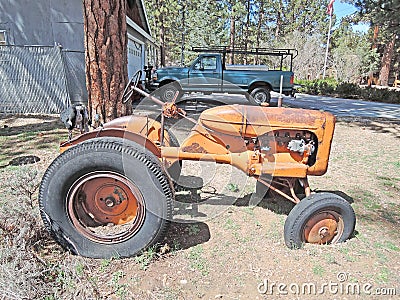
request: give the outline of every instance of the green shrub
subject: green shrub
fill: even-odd
[[[328,79],[304,80],[296,80],[296,84],[301,86],[297,88],[297,92],[309,94],[314,95],[326,95],[338,97],[342,98],[359,99],[370,101],[387,103],[400,104],[400,92],[392,90],[386,89],[370,88],[372,87],[362,88],[356,84],[347,82],[343,82],[339,83],[333,79],[329,78]]]
[[[298,88],[298,92],[316,95],[324,95],[331,94],[335,91],[337,84],[336,80],[330,79],[319,79],[315,80],[300,80],[296,81],[296,84],[302,85],[300,86],[302,87]]]
[[[360,98],[361,90],[359,86],[353,83],[349,83],[345,82],[344,83],[340,83],[337,87],[335,91],[335,94],[339,95],[340,97],[349,98]]]

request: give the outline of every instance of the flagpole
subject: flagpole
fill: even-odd
[[[328,53],[330,37],[332,21],[332,11],[330,14],[329,25],[329,27],[327,41],[325,57],[325,59],[323,71],[323,79],[325,79],[326,70],[327,64]]]

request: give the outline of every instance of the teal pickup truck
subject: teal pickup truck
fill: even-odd
[[[168,67],[157,69],[153,72],[151,77],[148,81],[147,88],[151,91],[155,91],[162,100],[167,101],[172,101],[176,96],[180,96],[186,92],[202,92],[206,94],[217,93],[222,93],[245,94],[250,103],[257,105],[264,103],[269,103],[271,98],[270,91],[281,92],[286,95],[294,95],[294,73],[291,71],[293,58],[297,55],[297,51],[293,49],[263,49],[259,48],[251,50],[242,51],[238,50],[232,51],[225,48],[194,48],[193,51],[202,52],[188,67]],[[233,52],[236,55],[245,55],[261,57],[266,55],[273,56],[280,58],[280,64],[279,59],[275,59],[279,67],[273,70],[264,65],[225,65],[226,55]],[[283,70],[283,63],[288,57],[290,61],[290,66],[289,71]]]

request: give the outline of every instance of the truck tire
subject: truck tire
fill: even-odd
[[[271,97],[270,89],[266,87],[258,87],[256,88],[255,88],[249,92],[250,96],[248,99],[251,104],[256,105],[260,105],[263,103],[270,103]]]
[[[353,233],[355,226],[356,220],[354,211],[349,203],[341,197],[332,193],[317,193],[305,198],[292,209],[287,218],[284,227],[284,232],[285,244],[292,249],[298,249],[302,247],[304,243],[325,244],[333,244],[346,241]]]
[[[182,89],[178,82],[172,82],[161,86],[160,87],[156,92],[156,96],[159,96],[162,101],[165,102],[172,102],[177,92],[178,92],[178,96],[176,97],[175,101],[177,101],[182,97],[183,93]]]
[[[57,242],[72,253],[93,258],[130,257],[155,243],[163,237],[167,229],[168,224],[172,217],[172,201],[173,195],[170,182],[164,172],[159,160],[149,151],[132,142],[116,138],[100,138],[90,140],[77,145],[64,152],[54,160],[44,174],[39,191],[39,205],[42,219],[46,227],[51,233]]]

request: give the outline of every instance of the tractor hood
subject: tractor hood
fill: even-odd
[[[315,130],[318,128],[324,128],[327,119],[334,121],[334,116],[329,113],[312,110],[308,110],[291,108],[277,108],[242,105],[226,105],[208,109],[201,114],[199,120],[201,125],[211,130],[232,135],[239,134],[249,136],[258,136],[266,133],[272,130],[281,129],[288,129]]]

